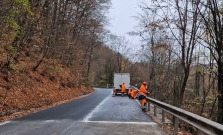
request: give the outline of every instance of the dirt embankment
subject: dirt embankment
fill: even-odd
[[[61,65],[55,62],[51,62],[47,61],[49,62],[43,64],[37,71],[32,71],[33,64],[29,64],[21,63],[15,66],[15,71],[10,75],[10,79],[8,82],[3,79],[3,77],[0,77],[0,121],[2,121],[18,117],[56,105],[67,102],[74,99],[78,99],[80,96],[88,94],[94,91],[91,87],[87,87],[76,82],[74,82],[78,80],[78,76],[72,73],[71,69],[62,67]],[[2,73],[0,76],[4,76]]]

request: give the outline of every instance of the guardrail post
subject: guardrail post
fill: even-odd
[[[174,119],[174,135],[177,135],[178,131],[179,122],[179,118],[178,118],[174,116],[173,115]]]
[[[149,112],[150,110],[150,102],[147,102],[148,110]]]
[[[150,111],[150,104],[151,103],[147,102],[145,108],[146,106],[146,111]]]
[[[165,112],[166,111],[162,110],[162,121],[164,124],[165,120]]]
[[[157,116],[157,110],[156,112],[157,108],[155,104],[154,107],[154,116]]]
[[[148,102],[146,102],[145,107],[147,113],[148,110]]]
[[[198,135],[203,135],[203,132],[202,131],[198,129],[197,134]]]

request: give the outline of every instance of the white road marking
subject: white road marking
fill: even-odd
[[[44,122],[49,123],[53,123],[58,121],[55,120],[45,120]]]
[[[92,118],[94,113],[100,110],[100,108],[106,101],[107,100],[110,98],[110,93],[107,98],[106,98],[99,104],[95,107],[96,108],[92,110],[83,120],[84,122],[88,122],[90,118]],[[112,92],[111,91],[111,93],[112,93]]]
[[[136,100],[139,105],[141,106],[141,102],[140,104],[139,100]]]
[[[19,121],[6,121],[1,123],[0,122],[0,126],[2,126],[9,123],[19,123]],[[59,121],[57,120],[44,120],[46,121],[41,121],[39,122],[50,123],[54,123]],[[31,120],[30,122],[32,122]]]
[[[129,122],[115,121],[85,121],[83,122],[90,123],[97,123],[110,124],[131,124],[144,125],[157,125],[157,123],[153,122]]]
[[[0,127],[1,126],[12,122],[10,121],[7,121],[0,123]]]

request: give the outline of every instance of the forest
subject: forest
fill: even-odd
[[[149,88],[151,92],[151,96],[155,98],[181,108],[218,122],[223,123],[223,72],[222,64],[223,64],[222,50],[223,40],[223,5],[222,1],[214,0],[157,0],[147,1],[141,1],[140,8],[142,9],[142,13],[137,16],[139,23],[139,30],[129,33],[133,35],[140,35],[142,39],[144,48],[141,53],[144,54],[143,60],[149,77]]]
[[[129,47],[128,42],[125,38],[113,34],[106,28],[109,24],[109,20],[106,16],[111,5],[111,0],[0,0],[0,117],[8,116],[17,112],[38,108],[47,105],[51,105],[57,102],[81,96],[92,92],[92,87],[113,87],[113,73],[127,72],[131,74],[131,84],[138,87],[144,81],[148,81],[148,89],[151,93],[151,97],[184,109],[223,124],[223,53],[222,49],[223,39],[223,7],[222,2],[215,0],[143,0],[139,5],[142,11],[135,17],[138,21],[138,28],[128,33],[132,36],[140,36],[142,40],[142,48],[137,54],[138,60],[134,61],[128,57],[134,47]]]

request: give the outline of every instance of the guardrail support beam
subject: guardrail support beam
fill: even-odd
[[[178,131],[179,123],[179,118],[178,118],[174,116],[174,135],[177,135]]]
[[[155,104],[154,107],[154,116],[157,116],[157,108]]]
[[[165,114],[166,115],[164,110],[162,110],[162,121],[164,124],[165,121],[165,116],[166,118]]]
[[[148,111],[150,111],[150,102],[148,102]]]
[[[150,111],[150,103],[148,101],[146,104],[146,111]]]

